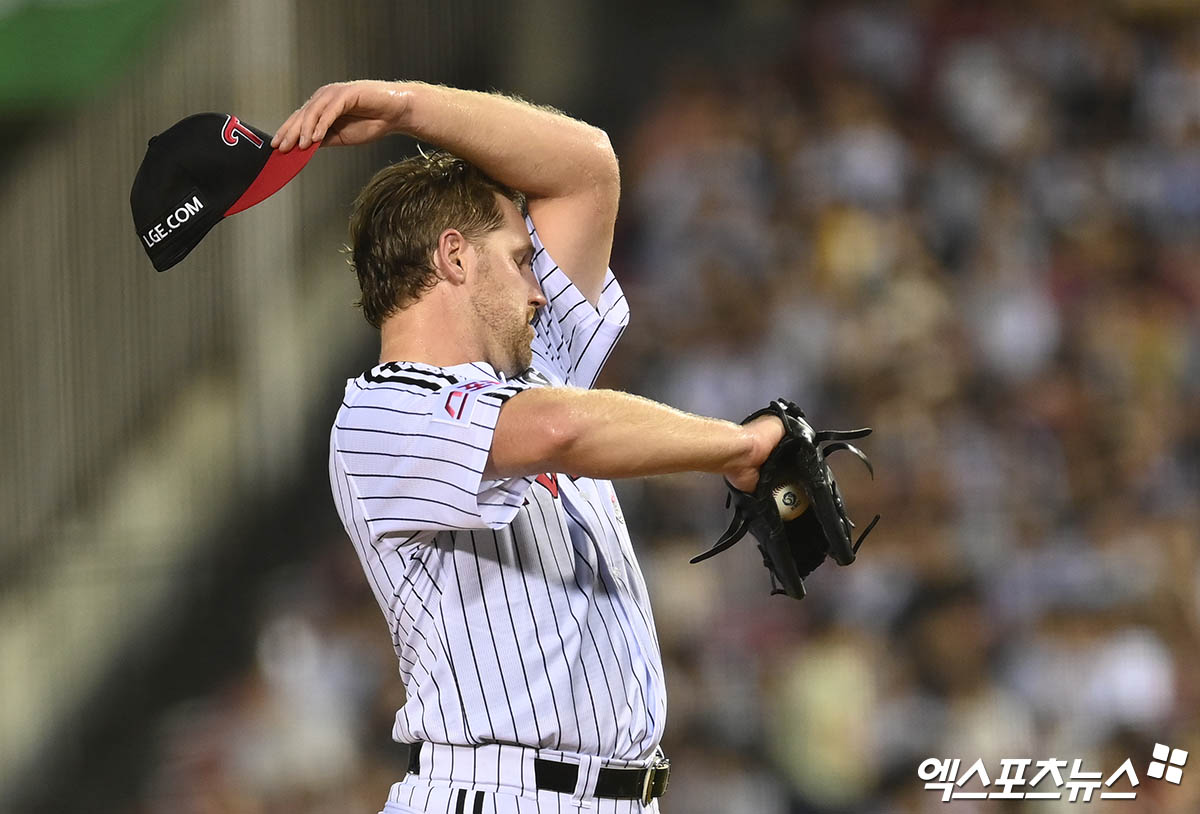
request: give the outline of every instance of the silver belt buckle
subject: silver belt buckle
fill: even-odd
[[[643,786],[641,799],[640,801],[643,806],[649,805],[653,799],[652,793],[653,789],[654,781],[659,771],[669,771],[670,761],[664,757],[660,754],[646,771]]]

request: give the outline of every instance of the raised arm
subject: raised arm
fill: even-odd
[[[271,144],[284,152],[317,141],[338,146],[367,143],[391,133],[403,133],[462,157],[499,182],[526,194],[541,240],[560,267],[594,305],[598,301],[610,255],[620,192],[618,162],[605,132],[552,109],[536,106],[512,97],[409,82],[363,80],[323,86],[281,125]]]
[[[645,476],[688,471],[719,473],[743,491],[752,491],[757,482],[759,467],[782,437],[783,427],[778,419],[767,415],[744,426],[731,422],[692,415],[641,397],[615,391],[562,388],[538,388],[518,393],[505,403],[498,418],[485,475],[492,478],[521,476],[548,471],[605,479]]]

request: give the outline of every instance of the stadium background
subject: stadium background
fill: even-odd
[[[159,276],[143,255],[129,217],[127,192],[148,137],[193,111],[226,110],[269,130],[322,82],[362,76],[405,77],[523,93],[606,128],[622,160],[624,196],[613,263],[632,301],[634,320],[602,383],[734,420],[774,395],[790,394],[821,424],[874,425],[875,483],[844,467],[851,509],[884,515],[854,568],[819,571],[803,604],[764,596],[766,575],[749,547],[697,567],[686,563],[724,528],[720,481],[698,476],[619,484],[652,591],[670,684],[671,812],[791,812],[1058,811],[1052,803],[940,804],[915,775],[923,757],[1076,758],[1107,774],[1131,756],[1143,781],[1137,802],[1089,803],[1088,811],[1184,813],[1200,810],[1200,768],[1189,766],[1179,787],[1145,778],[1153,743],[1200,750],[1200,27],[1197,4],[1180,0],[1020,0],[1005,3],[663,2],[556,0],[319,3],[314,0],[87,0],[0,3],[0,241],[3,247],[0,455],[0,807],[2,812],[376,812],[406,761],[387,734],[402,693],[383,624],[326,494],[324,446],[342,382],[373,362],[373,336],[352,307],[356,289],[339,253],[350,199],[374,169],[412,149],[402,138],[370,148],[321,151],[298,181],[264,204],[221,225],[181,266]]]

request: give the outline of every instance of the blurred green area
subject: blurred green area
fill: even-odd
[[[88,2],[28,2],[7,10],[0,8],[0,110],[28,114],[51,110],[57,106],[86,98],[105,82],[129,67],[153,32],[179,4],[164,0],[92,0]]]

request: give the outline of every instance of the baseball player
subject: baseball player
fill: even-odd
[[[438,148],[383,169],[361,190],[350,220],[350,249],[365,318],[381,332],[380,364],[348,382],[331,434],[329,471],[335,503],[388,624],[406,693],[392,736],[410,747],[409,773],[391,788],[384,812],[656,812],[668,769],[659,747],[666,720],[663,668],[645,583],[610,479],[686,471],[716,472],[747,493],[785,430],[779,418],[767,414],[744,425],[684,413],[633,395],[590,388],[629,320],[627,302],[608,265],[619,194],[618,164],[604,132],[557,112],[509,97],[406,82],[360,81],[325,86],[283,123],[271,143],[282,152],[315,144],[354,145],[401,132]]]

